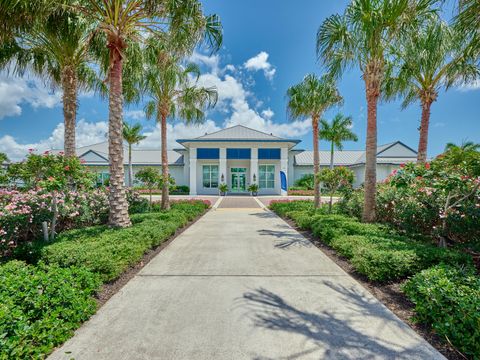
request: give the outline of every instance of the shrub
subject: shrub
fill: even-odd
[[[67,268],[63,269],[57,266],[48,266],[41,264],[36,267],[17,261],[12,261],[0,266],[1,285],[0,290],[0,359],[43,358],[51,352],[53,348],[68,339],[79,325],[90,317],[96,311],[96,303],[92,296],[101,284],[98,276],[79,268]]]
[[[187,194],[187,196],[190,192],[190,190],[189,186],[183,185],[177,185],[171,192],[171,194]]]
[[[36,254],[37,258],[49,264],[56,264],[63,267],[76,266],[82,266],[91,271],[100,274],[103,281],[110,281],[116,278],[129,267],[138,262],[147,250],[160,244],[174,234],[177,229],[185,225],[189,221],[203,213],[207,207],[205,203],[198,201],[172,203],[172,210],[164,212],[131,215],[133,227],[122,229],[114,229],[103,226],[66,232],[61,234],[55,242],[46,246],[38,245],[40,247],[30,249],[29,253]]]
[[[313,190],[314,188],[314,175],[312,174],[305,174],[299,179],[294,182],[295,187],[301,188],[307,190]]]
[[[270,209],[277,213],[280,216],[285,216],[286,212],[293,211],[313,211],[314,209],[313,202],[308,200],[298,200],[294,201],[282,200],[275,200],[270,203]]]
[[[417,320],[431,325],[436,333],[446,338],[465,355],[475,358],[480,354],[480,277],[474,275],[473,271],[444,265],[438,265],[417,274],[405,283],[403,290],[415,305],[416,315]]]

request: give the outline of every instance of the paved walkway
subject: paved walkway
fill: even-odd
[[[443,359],[441,355],[312,244],[275,215],[261,209],[243,209],[223,207],[211,211],[183,233],[156,257],[134,278],[105,304],[92,319],[79,329],[74,337],[52,355],[50,359],[103,359],[222,360],[253,359],[257,360],[278,359]]]

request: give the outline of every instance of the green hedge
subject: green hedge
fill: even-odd
[[[329,245],[343,256],[349,259],[355,270],[364,275],[370,280],[383,282],[405,278],[421,270],[440,263],[455,264],[471,264],[471,257],[465,254],[448,249],[444,249],[399,235],[391,228],[384,225],[360,223],[357,219],[341,215],[322,215],[323,209],[313,211],[312,202],[304,201],[276,203],[270,207],[280,215],[291,218],[300,228],[309,230],[323,242]]]
[[[37,266],[27,265],[23,262],[17,261],[11,261],[0,266],[0,359],[22,359],[43,358],[56,346],[68,339],[76,328],[96,311],[96,303],[92,296],[100,285],[100,277],[81,268],[63,268],[41,264]]]
[[[38,254],[39,259],[49,264],[57,264],[63,267],[76,266],[82,266],[91,271],[100,274],[104,282],[110,281],[116,278],[129,267],[140,261],[144,253],[151,248],[159,245],[173,235],[177,229],[184,226],[189,221],[202,214],[208,206],[202,202],[196,202],[174,203],[171,210],[167,212],[136,214],[131,216],[133,226],[125,229],[112,229],[104,226],[75,230],[61,234],[54,243],[39,249]]]
[[[480,355],[480,277],[476,276],[471,269],[467,270],[449,266],[439,265],[418,273],[405,283],[403,290],[415,305],[418,320],[431,325],[436,333],[445,337],[464,354],[477,360]]]

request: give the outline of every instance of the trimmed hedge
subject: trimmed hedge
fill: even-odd
[[[62,343],[69,338],[82,322],[88,319],[96,310],[96,303],[92,296],[101,284],[100,277],[84,269],[78,268],[63,268],[41,264],[37,266],[27,265],[23,262],[17,261],[11,261],[0,266],[0,359],[21,359],[43,358],[52,351],[54,347]]]
[[[112,229],[105,226],[80,229],[61,234],[54,243],[39,249],[37,256],[41,260],[49,264],[56,264],[63,267],[76,266],[81,266],[93,272],[100,274],[104,282],[112,281],[128,268],[140,261],[144,253],[148,250],[159,245],[173,235],[178,228],[182,227],[205,211],[208,205],[199,201],[194,202],[183,202],[173,203],[170,211],[154,213],[136,214],[131,216],[133,226],[125,229]]]
[[[471,264],[472,260],[470,256],[453,250],[440,248],[433,245],[413,240],[407,237],[399,235],[388,226],[375,224],[364,224],[355,219],[341,215],[323,215],[324,209],[320,209],[314,212],[312,202],[304,201],[276,203],[270,207],[280,215],[290,218],[302,229],[311,230],[313,234],[323,242],[330,246],[343,256],[349,259],[355,270],[364,275],[370,280],[382,282],[403,279],[421,270],[440,263],[445,263],[454,265],[461,264]]]
[[[480,352],[480,277],[476,276],[471,269],[464,269],[443,265],[439,265],[416,274],[404,284],[403,290],[415,305],[416,315],[417,320],[431,325],[436,333],[446,338],[463,353],[471,358],[478,359]]]

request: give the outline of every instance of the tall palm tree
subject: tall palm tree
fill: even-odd
[[[123,138],[128,144],[128,151],[129,173],[129,186],[132,187],[133,185],[133,177],[132,154],[132,145],[138,144],[138,143],[147,137],[141,134],[142,128],[141,124],[137,123],[138,124],[131,125],[125,122],[124,121],[123,128]]]
[[[375,219],[377,132],[377,108],[385,75],[389,69],[388,57],[390,44],[410,27],[430,16],[436,11],[431,8],[437,0],[352,0],[346,9],[344,14],[335,14],[326,19],[319,28],[317,35],[317,55],[322,64],[327,68],[331,76],[338,77],[349,67],[357,65],[362,73],[365,86],[367,105],[366,167],[365,172],[365,199],[363,215],[363,220],[372,223]]]
[[[76,6],[80,11],[96,21],[99,25],[99,29],[105,34],[106,46],[109,51],[107,73],[109,85],[109,140],[110,186],[109,199],[110,207],[109,222],[111,226],[125,227],[131,224],[128,212],[128,206],[124,186],[123,149],[122,139],[123,117],[123,90],[122,79],[124,62],[128,61],[126,50],[129,42],[139,43],[153,37],[162,43],[165,31],[170,31],[181,39],[184,32],[191,34],[193,29],[198,29],[195,33],[197,39],[207,36],[209,40],[215,40],[219,33],[211,32],[206,34],[205,29],[219,21],[216,16],[207,17],[203,16],[201,4],[198,0],[110,0],[100,2],[96,0],[86,0],[86,6]]]
[[[294,119],[311,117],[312,125],[312,131],[314,163],[314,174],[317,175],[320,169],[319,148],[318,144],[319,134],[319,121],[324,112],[333,106],[342,102],[342,98],[337,89],[335,81],[328,77],[319,78],[313,74],[309,74],[304,78],[302,82],[289,88],[287,92],[288,103],[287,108],[290,118]],[[317,209],[320,204],[320,192],[319,179],[315,175],[314,188],[314,205]]]
[[[400,65],[397,75],[386,85],[386,95],[390,97],[398,94],[404,98],[402,105],[403,109],[417,100],[421,103],[422,110],[417,158],[417,163],[424,163],[427,157],[428,133],[432,103],[436,101],[442,88],[446,90],[455,83],[467,83],[476,79],[480,76],[480,70],[474,59],[467,54],[464,34],[440,20],[433,20],[409,33],[407,37],[401,39],[395,47],[395,54]]]
[[[10,58],[17,73],[21,75],[28,69],[41,77],[50,83],[52,87],[59,87],[63,92],[64,134],[64,150],[66,156],[75,156],[76,141],[75,136],[76,116],[78,104],[78,92],[82,89],[92,89],[97,83],[96,73],[89,67],[89,63],[92,59],[89,50],[89,44],[93,34],[93,25],[85,19],[71,13],[61,13],[50,17],[17,37],[17,44],[11,48],[12,53]]]
[[[217,90],[213,87],[204,87],[198,86],[197,82],[200,72],[198,66],[194,64],[188,64],[184,67],[179,64],[179,59],[175,56],[165,53],[159,58],[157,47],[152,47],[149,52],[149,64],[145,71],[143,89],[152,99],[145,105],[145,111],[148,118],[154,117],[160,126],[161,132],[162,190],[162,198],[161,205],[162,209],[170,209],[169,196],[169,175],[167,145],[167,120],[179,118],[189,123],[203,122],[205,118],[204,109],[214,106],[217,100]]]
[[[334,169],[334,150],[336,146],[341,151],[343,148],[343,141],[358,141],[358,137],[351,129],[353,124],[351,115],[346,117],[342,114],[338,113],[334,118],[330,124],[326,119],[322,119],[320,122],[319,138],[324,140],[330,141],[331,145],[330,153],[330,169]]]

